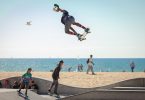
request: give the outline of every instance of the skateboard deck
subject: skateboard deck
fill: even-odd
[[[86,40],[86,37],[88,33],[86,32],[84,32],[80,38],[79,40],[81,41]]]
[[[28,96],[27,96],[21,92],[18,92],[18,95],[26,100],[30,100]]]

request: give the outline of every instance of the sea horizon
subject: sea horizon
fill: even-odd
[[[31,67],[34,71],[45,72],[49,72],[53,70],[57,65],[60,60],[64,60],[64,66],[62,70],[63,72],[67,72],[70,67],[71,69],[71,71],[74,72],[78,72],[78,65],[82,64],[83,66],[83,71],[84,73],[87,69],[87,65],[86,62],[87,58],[0,58],[0,72],[22,72],[27,70],[27,68]],[[93,58],[94,60],[95,65],[94,66],[94,71],[97,72],[130,72],[130,64],[133,60],[134,61],[136,66],[135,69],[136,72],[144,72],[145,68],[145,58]]]

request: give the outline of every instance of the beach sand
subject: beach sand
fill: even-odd
[[[62,84],[75,87],[88,88],[98,87],[107,85],[119,82],[125,80],[136,78],[145,78],[145,73],[143,72],[133,72],[135,73],[127,72],[96,72],[96,75],[87,74],[84,72],[60,72],[60,76],[59,83]],[[0,79],[3,79],[16,76],[20,76],[25,73],[23,72],[0,72]],[[33,77],[45,78],[49,80],[52,80],[51,75],[53,74],[50,72],[32,72]]]

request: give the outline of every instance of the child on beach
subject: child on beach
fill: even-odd
[[[50,94],[53,87],[54,86],[55,86],[54,89],[54,95],[55,93],[58,97],[60,95],[57,93],[58,85],[59,73],[64,63],[63,60],[61,60],[55,69],[52,74],[53,82],[50,87],[48,91]]]
[[[22,77],[21,84],[19,89],[18,92],[21,93],[21,89],[22,89],[24,85],[26,89],[25,93],[25,96],[27,96],[27,91],[29,87],[29,83],[31,82],[32,78],[32,74],[31,73],[32,69],[30,68],[29,67],[27,71]]]

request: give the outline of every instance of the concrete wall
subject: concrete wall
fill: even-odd
[[[21,78],[19,77],[12,77],[8,78],[0,80],[0,81],[2,84],[3,87],[5,83],[4,81],[7,79],[9,80],[10,87],[8,88],[12,88],[14,81],[20,81]]]
[[[95,89],[110,89],[114,87],[145,87],[145,78],[135,78],[137,79],[133,79],[127,80],[113,84],[101,87]]]

